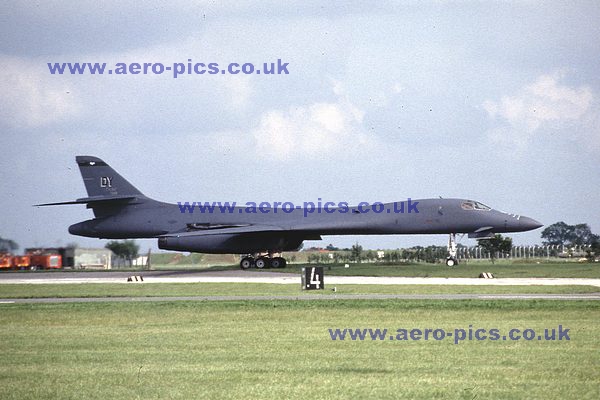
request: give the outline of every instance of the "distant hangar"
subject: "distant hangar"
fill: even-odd
[[[114,255],[111,250],[104,248],[91,248],[69,247],[57,247],[53,248],[28,248],[24,250],[28,254],[60,254],[62,257],[62,268],[85,269],[111,269],[113,257]]]

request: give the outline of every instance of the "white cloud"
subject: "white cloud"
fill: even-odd
[[[381,74],[383,75],[378,82],[370,80],[360,79],[356,82],[354,77],[346,78],[351,80],[344,80],[344,82],[335,79],[331,79],[334,94],[347,99],[352,98],[355,104],[367,108],[385,108],[389,106],[391,101],[404,91],[404,86],[399,82],[395,82],[390,85],[389,79],[385,78],[385,74]]]
[[[319,102],[306,106],[290,107],[287,111],[277,110],[271,110],[263,114],[257,127],[252,130],[252,134],[256,142],[256,149],[258,153],[280,160],[301,157],[317,158],[327,155],[335,155],[338,151],[351,152],[369,150],[374,145],[374,141],[364,133],[362,126],[364,112],[352,104],[345,98],[340,98],[335,102]],[[336,94],[341,94],[340,85],[336,84],[333,89]]]
[[[223,83],[225,89],[225,93],[229,98],[230,104],[237,109],[243,109],[248,103],[248,101],[251,96],[253,91],[250,78],[246,75],[242,76],[238,75],[227,77],[228,79],[224,80]]]
[[[81,110],[76,99],[76,95],[67,82],[59,77],[48,79],[48,72],[36,66],[31,62],[19,58],[0,55],[0,99],[0,121],[16,127],[38,127],[77,116]],[[38,62],[38,66],[43,64]]]
[[[404,88],[402,84],[398,82],[396,82],[392,87],[392,91],[394,94],[398,94],[402,92],[404,89]]]
[[[577,135],[587,141],[591,140],[598,143],[598,131],[597,120],[598,110],[594,109],[594,96],[590,87],[586,86],[576,87],[570,87],[562,83],[565,74],[559,73],[541,76],[533,83],[524,87],[514,96],[504,96],[498,101],[487,100],[483,103],[483,107],[494,120],[500,121],[500,125],[487,132],[493,142],[516,145],[520,149],[524,148],[532,137],[545,134],[550,131],[562,131],[567,132],[566,127],[570,127],[568,131],[570,136]]]
[[[47,62],[105,62],[109,68],[118,63],[160,62],[166,65],[177,62],[184,63],[189,56],[196,62],[205,62],[204,53],[213,54],[211,47],[203,43],[202,38],[188,37],[177,42],[138,48],[121,52],[81,54],[74,58],[57,55],[41,57],[16,57],[0,54],[0,123],[13,127],[44,127],[54,123],[82,120],[88,126],[101,126],[116,129],[126,126],[140,126],[144,121],[153,126],[165,120],[159,114],[171,115],[178,114],[177,122],[188,130],[196,127],[198,119],[205,119],[206,114],[237,117],[245,112],[254,95],[253,76],[241,75],[231,75],[201,76],[184,74],[175,80],[169,72],[159,75],[150,74],[110,76],[74,75],[68,73],[51,75],[47,67]],[[234,60],[233,56],[223,55],[212,61],[224,62]],[[224,117],[220,119],[214,118],[215,123],[226,121]]]

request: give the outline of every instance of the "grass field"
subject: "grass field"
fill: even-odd
[[[580,263],[568,262],[558,263],[554,262],[548,263],[512,263],[500,262],[493,264],[489,262],[462,263],[456,267],[450,268],[441,264],[427,264],[429,263],[388,265],[367,263],[361,264],[349,264],[349,268],[344,268],[344,264],[332,265],[324,264],[325,274],[330,275],[377,276],[431,277],[477,277],[482,272],[492,272],[498,278],[516,278],[533,277],[556,278],[600,278],[600,263]],[[281,272],[299,272],[303,266],[314,266],[314,264],[301,265],[293,264],[285,268],[274,270]]]
[[[600,302],[587,301],[381,300],[326,300],[332,286],[326,284],[327,290],[318,292],[325,300],[302,302],[283,300],[276,301],[71,303],[67,304],[0,304],[0,399],[236,399],[241,398],[344,399],[348,398],[467,399],[600,399]],[[0,298],[67,297],[248,295],[305,295],[298,285],[251,283],[174,283],[104,284],[1,284]],[[423,264],[390,266],[362,264],[324,270],[326,275],[419,276],[475,277],[482,271],[494,272],[498,277],[599,277],[597,264],[563,264],[538,264],[462,265],[457,268]],[[504,335],[512,328],[537,330],[557,328],[559,324],[570,330],[570,341],[464,341],[455,345],[452,339],[408,341],[388,340],[331,340],[329,328],[388,329],[393,337],[398,328],[440,329],[498,328]],[[336,285],[336,294],[565,293],[588,293],[600,291],[595,286],[464,286],[442,285]],[[284,272],[299,272],[302,266],[295,265]]]
[[[465,294],[469,293],[490,294],[514,294],[518,293],[535,294],[569,294],[592,293],[600,292],[600,288],[595,286],[475,286],[453,285],[335,285],[336,292],[332,292],[333,285],[326,285],[326,290],[320,291],[301,291],[300,285],[255,283],[155,283],[133,284],[114,284],[101,283],[97,284],[0,284],[0,298],[8,299],[12,298],[89,297],[119,297],[128,296],[135,297],[158,296],[204,296],[217,295],[222,296],[247,295],[254,296],[258,295],[283,296],[295,295],[320,294],[324,296],[339,294]]]
[[[0,304],[0,399],[237,399],[244,398],[285,399],[363,399],[430,398],[451,399],[596,399],[600,397],[600,303],[580,301],[315,301],[209,302],[22,305]],[[465,341],[455,345],[452,340],[432,341],[331,341],[328,328],[417,328],[468,329],[470,323],[475,328],[499,328],[503,333],[512,328],[541,330],[562,325],[570,330],[570,341]]]

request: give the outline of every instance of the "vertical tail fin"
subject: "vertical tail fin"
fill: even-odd
[[[143,194],[136,188],[101,159],[93,156],[77,156],[76,161],[78,165],[89,197],[104,197],[127,196],[143,196]]]

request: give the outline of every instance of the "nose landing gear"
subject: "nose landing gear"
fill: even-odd
[[[446,259],[446,265],[449,267],[453,267],[457,265],[458,265],[457,250],[457,246],[455,238],[456,234],[452,232],[449,236],[448,246],[447,247],[449,256]]]

